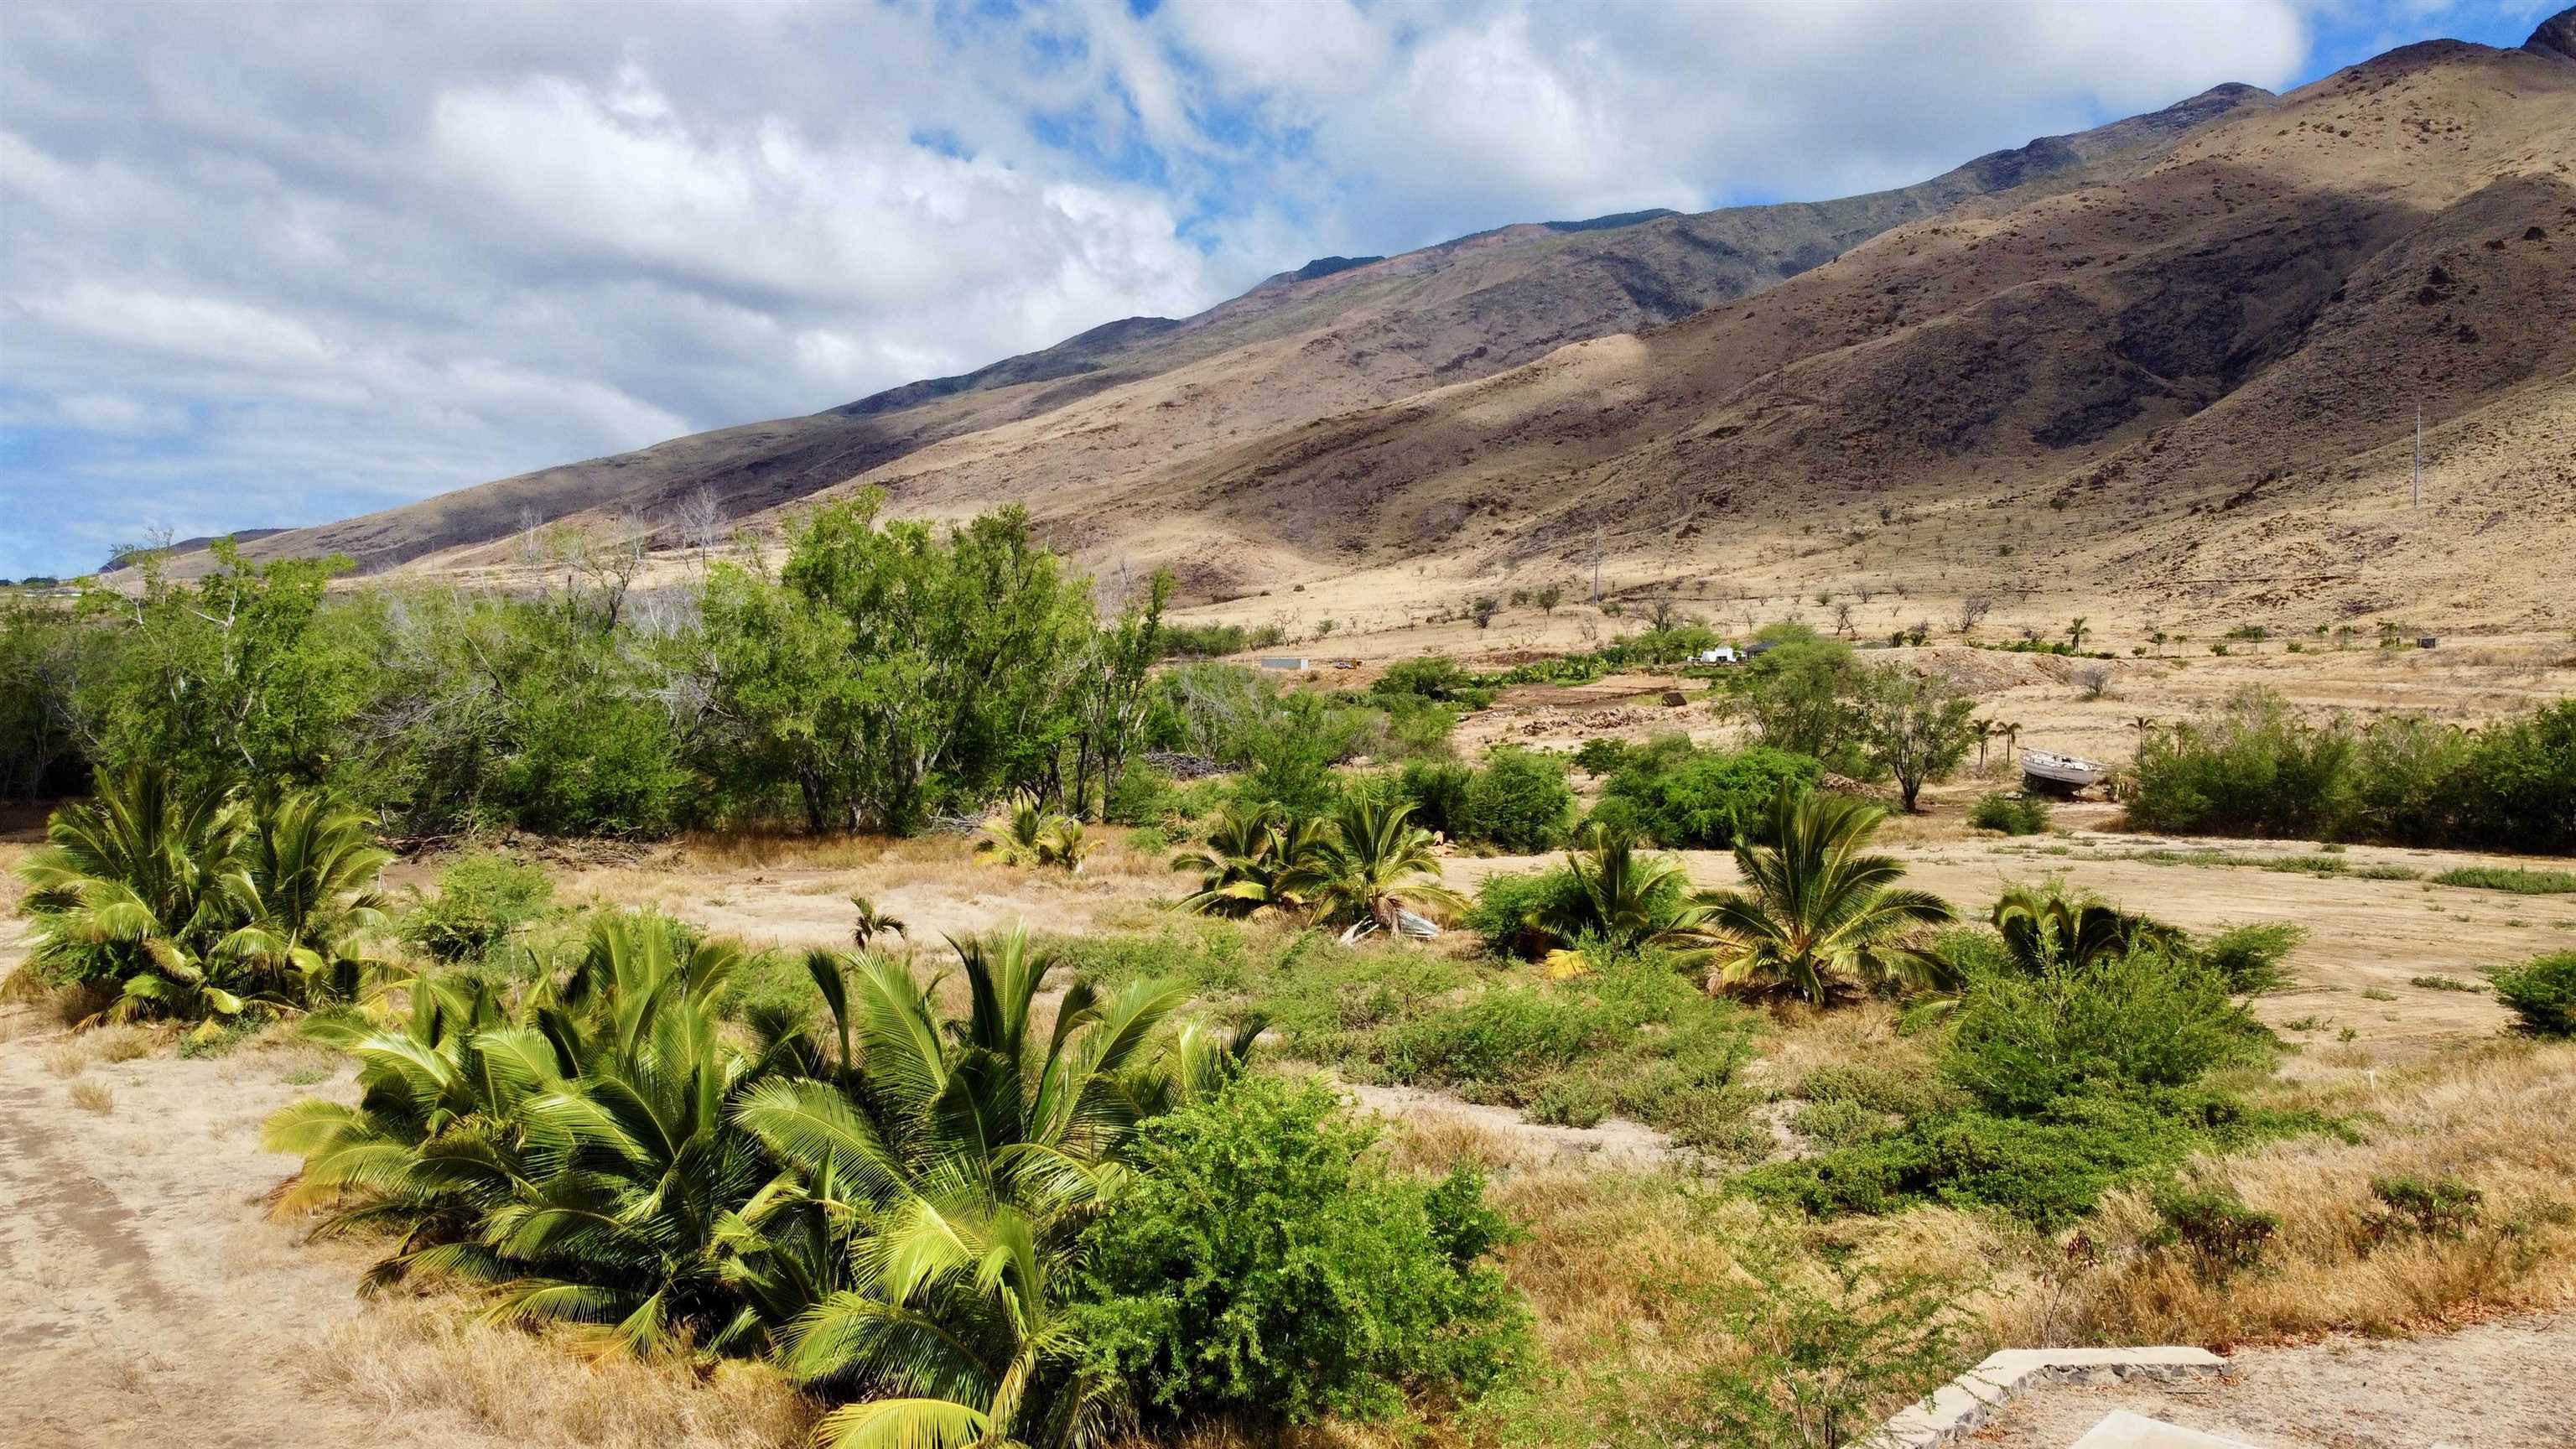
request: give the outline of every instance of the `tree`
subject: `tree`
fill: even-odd
[[[1859,668],[1849,645],[1801,630],[1726,675],[1727,709],[1750,723],[1762,743],[1776,749],[1826,758],[1851,738],[1852,719],[1848,696],[1858,683]]]
[[[1963,637],[1972,633],[1991,611],[1993,601],[1990,595],[1979,593],[1971,593],[1962,598],[1956,618],[1956,631]]]
[[[1822,792],[1783,793],[1772,802],[1768,846],[1739,842],[1734,853],[1743,887],[1700,897],[1708,911],[1697,929],[1711,963],[1710,986],[1782,988],[1822,1005],[1846,976],[1871,987],[1889,983],[1915,988],[1937,984],[1950,973],[1939,957],[1906,942],[1912,932],[1956,919],[1949,905],[1928,893],[1894,886],[1905,870],[1895,857],[1862,853],[1883,817],[1875,806]]]
[[[1371,929],[1398,931],[1401,911],[1443,916],[1465,908],[1464,898],[1437,883],[1442,871],[1430,832],[1410,823],[1410,803],[1391,800],[1375,792],[1355,792],[1342,798],[1331,816],[1329,832],[1315,849],[1312,860],[1292,884],[1312,902],[1319,922],[1364,933]]]
[[[2070,649],[2080,650],[2084,639],[2090,632],[2087,619],[2081,615],[2071,620],[2067,630],[2067,635]]]
[[[1562,586],[1556,583],[1550,583],[1539,586],[1533,593],[1533,601],[1544,615],[1552,615],[1554,609],[1562,603],[1564,591]]]
[[[1945,778],[1963,759],[1978,735],[1970,720],[1975,703],[1946,681],[1893,664],[1862,673],[1854,696],[1853,715],[1860,744],[1870,759],[1890,772],[1897,780],[1904,811],[1914,812],[1924,783]]]
[[[1147,711],[1150,669],[1161,658],[1163,643],[1162,615],[1176,584],[1171,573],[1157,570],[1142,595],[1130,598],[1110,626],[1093,633],[1090,658],[1079,671],[1081,730],[1077,747],[1072,802],[1077,816],[1089,810],[1091,776],[1097,773],[1102,801],[1115,792],[1134,751]]]

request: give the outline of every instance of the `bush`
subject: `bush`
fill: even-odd
[[[2306,936],[2303,928],[2291,922],[2265,922],[2227,927],[2193,944],[2197,957],[2219,975],[2229,992],[2239,995],[2257,995],[2275,991],[2287,983],[2286,957]]]
[[[1486,878],[1478,887],[1473,904],[1464,919],[1467,927],[1477,933],[1489,951],[1536,960],[1555,944],[1550,934],[1529,924],[1533,917],[1547,917],[1575,904],[1583,890],[1570,868],[1560,866],[1546,871],[1500,874]]]
[[[1518,854],[1549,850],[1563,840],[1575,802],[1562,762],[1515,746],[1498,747],[1468,783],[1454,823],[1454,835],[1461,840],[1489,844]]]
[[[2450,1177],[2426,1179],[2407,1176],[2373,1177],[2370,1189],[2382,1206],[2364,1221],[2365,1235],[2373,1244],[2401,1231],[2448,1239],[2461,1238],[2479,1223],[2484,1195],[2477,1189]]]
[[[2151,1245],[2165,1247],[2181,1246],[2189,1252],[2204,1277],[2221,1280],[2258,1264],[2263,1248],[2281,1226],[2277,1215],[2248,1208],[2233,1192],[2222,1188],[2193,1188],[2169,1184],[2152,1194],[2150,1201],[2160,1221],[2160,1228],[2148,1238]]]
[[[2015,1115],[2037,1115],[2062,1098],[2092,1093],[2185,1086],[2222,1063],[2247,1057],[2260,1030],[2233,1001],[2224,976],[2200,962],[2146,948],[2079,967],[2050,966],[2037,975],[1997,974],[1973,981],[1958,1006],[1956,1033],[1942,1058],[1945,1075],[1994,1111]]]
[[[2556,1038],[2576,1037],[2576,952],[2561,952],[2540,957],[2520,967],[2496,972],[2493,981],[2497,998],[2517,1013],[2521,1030],[2534,1035]]]
[[[1390,698],[1410,697],[1430,701],[1465,705],[1473,710],[1488,707],[1496,693],[1453,660],[1442,655],[1398,661],[1368,687],[1372,695]]]
[[[552,882],[543,870],[494,853],[463,856],[442,870],[437,895],[421,900],[404,923],[404,938],[437,960],[449,964],[487,960],[517,929],[542,913],[551,899]]]
[[[1996,792],[1980,796],[1969,811],[1968,822],[1974,828],[1994,830],[2010,836],[2020,836],[2044,833],[2050,826],[2050,807],[2046,801],[2036,796]]]
[[[1167,773],[1141,762],[1131,762],[1121,773],[1115,786],[1108,791],[1103,803],[1103,817],[1110,823],[1134,826],[1158,826],[1165,823],[1173,804],[1173,780]]]
[[[2050,1231],[2084,1216],[2113,1187],[2169,1169],[2207,1141],[2191,1129],[2189,1113],[2168,1111],[2165,1104],[2100,1097],[2067,1098],[2039,1117],[2023,1119],[1970,1110],[1934,1116],[1865,1142],[1808,1159],[1759,1167],[1738,1179],[1741,1189],[1758,1198],[1792,1204],[1818,1216],[1894,1213],[1924,1201],[2002,1210]]]
[[[2352,789],[2353,737],[2343,725],[2310,726],[2300,721],[2278,693],[2249,688],[2235,695],[2215,718],[2151,734],[2140,747],[2134,769],[2136,788],[2129,802],[2130,819],[2144,828],[2168,832],[2317,837],[2341,819]]]
[[[1398,776],[1398,789],[1414,806],[1411,818],[1416,825],[1446,835],[1456,835],[1465,814],[1467,798],[1475,773],[1471,766],[1454,760],[1426,761],[1407,763]]]
[[[1327,1086],[1252,1075],[1142,1128],[1134,1152],[1136,1168],[1092,1231],[1085,1300],[1075,1309],[1095,1365],[1125,1378],[1141,1411],[1158,1422],[1202,1414],[1252,1424],[1311,1423],[1329,1414],[1376,1420],[1396,1415],[1409,1395],[1431,1390],[1472,1398],[1521,1372],[1533,1359],[1527,1311],[1487,1256],[1511,1231],[1484,1199],[1480,1175],[1463,1165],[1434,1187],[1399,1180],[1368,1154],[1373,1130],[1343,1119]]]
[[[1629,829],[1666,848],[1731,848],[1740,832],[1758,827],[1771,800],[1784,789],[1802,791],[1813,788],[1824,772],[1816,759],[1763,746],[1732,753],[1692,751],[1675,759],[1669,752],[1633,757],[1608,781],[1594,818],[1607,826]]]

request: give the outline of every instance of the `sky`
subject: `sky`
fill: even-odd
[[[1187,315],[1318,255],[1391,253],[1511,222],[1835,196],[1923,179],[1982,152],[2156,108],[2228,80],[2283,90],[2400,43],[2442,35],[2513,46],[2561,0],[1147,0],[633,3],[300,3],[11,0],[0,8],[0,578],[86,572],[122,542],[316,523],[707,428],[823,409],[907,380],[964,371],[1124,315]]]

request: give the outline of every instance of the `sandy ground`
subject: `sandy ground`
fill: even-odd
[[[0,1044],[0,1247],[0,1439],[25,1449],[155,1443],[215,1446],[479,1445],[492,1442],[455,1424],[385,1419],[311,1384],[312,1359],[331,1330],[362,1311],[353,1289],[367,1255],[349,1245],[300,1246],[297,1231],[267,1220],[261,1200],[293,1171],[294,1161],[259,1151],[258,1126],[267,1111],[328,1086],[285,1079],[318,1076],[329,1059],[309,1051],[248,1051],[218,1061],[154,1057],[88,1068],[79,1078],[114,1092],[114,1109],[103,1114],[74,1106],[69,1083],[44,1067],[41,1034]]]
[[[2239,1351],[2222,1381],[2049,1387],[2015,1399],[1966,1442],[1995,1449],[2063,1449],[2112,1410],[2123,1409],[2270,1449],[2424,1449],[2442,1443],[2461,1449],[2564,1449],[2576,1434],[2565,1394],[2568,1367],[2576,1361],[2576,1317],[2542,1316],[2477,1324],[2450,1334],[2399,1341],[2374,1341],[2337,1337],[2306,1346]]]

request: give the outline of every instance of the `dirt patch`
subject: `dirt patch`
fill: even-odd
[[[2226,1375],[2212,1380],[2050,1386],[2017,1398],[1967,1442],[1996,1449],[2059,1449],[2117,1408],[2281,1449],[2420,1449],[2437,1442],[2491,1449],[2564,1449],[2570,1424],[2561,1386],[2576,1351],[2576,1318],[2557,1315],[2480,1324],[2450,1334],[2391,1342],[2338,1337],[2299,1347],[2243,1350],[2233,1357]]]

